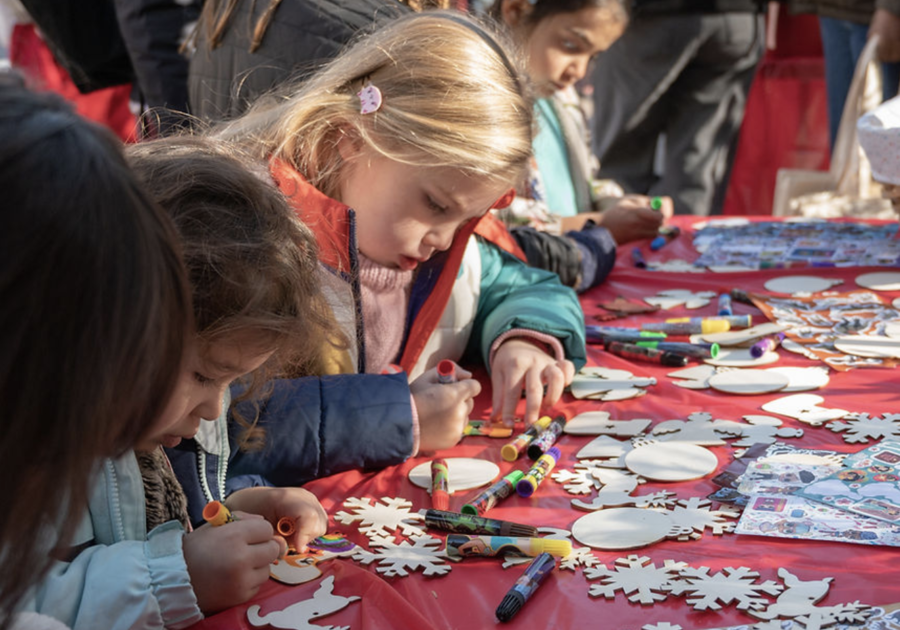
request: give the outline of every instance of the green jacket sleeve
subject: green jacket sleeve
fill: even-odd
[[[478,244],[481,261],[481,289],[472,336],[468,348],[469,353],[479,352],[487,369],[492,343],[502,334],[512,329],[527,329],[553,336],[561,342],[567,358],[580,370],[586,360],[584,316],[575,292],[561,283],[557,275],[551,272],[527,266],[520,260],[478,237]]]

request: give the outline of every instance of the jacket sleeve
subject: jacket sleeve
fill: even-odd
[[[171,521],[154,529],[145,541],[124,541],[109,545],[93,545],[82,551],[69,563],[57,563],[39,585],[25,609],[54,617],[75,630],[125,630],[136,627],[149,630],[166,628],[176,630],[192,625],[203,618],[192,589],[182,550],[183,530],[178,523]]]
[[[481,291],[469,350],[479,352],[487,368],[492,344],[502,334],[513,329],[526,329],[550,335],[560,341],[568,358],[580,369],[586,360],[584,316],[576,295],[572,289],[562,285],[557,275],[548,271],[531,267],[478,237],[482,268]]]
[[[264,447],[254,451],[242,451],[236,445],[236,435],[242,428],[235,422],[229,422],[232,452],[227,485],[228,493],[253,485],[297,486],[314,479],[353,469],[377,469],[403,462],[411,455],[413,448],[413,421],[410,392],[406,373],[384,375],[364,374],[339,375],[274,381],[272,393],[261,403],[237,403],[234,407],[247,419],[258,415],[258,426],[264,430]]]

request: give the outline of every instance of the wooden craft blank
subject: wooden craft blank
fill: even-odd
[[[449,480],[448,489],[449,493],[476,488],[487,484],[494,480],[499,474],[500,470],[497,464],[486,460],[471,458],[446,458]],[[409,473],[409,481],[419,487],[431,490],[431,461],[426,461],[412,469]]]
[[[634,549],[654,543],[664,539],[672,526],[671,520],[665,513],[639,508],[610,508],[590,513],[580,518],[573,524],[572,535],[579,543],[596,549],[617,550]]]
[[[696,479],[706,476],[716,469],[718,461],[715,455],[704,447],[682,442],[665,442],[645,445],[631,451],[625,457],[625,465],[631,471],[647,479],[672,482]]]
[[[835,285],[843,282],[838,279],[824,278],[816,276],[783,276],[768,280],[764,285],[767,291],[775,293],[796,294],[800,293],[809,294],[825,291]]]
[[[709,379],[709,385],[714,389],[728,393],[746,395],[754,395],[778,391],[783,389],[789,384],[790,380],[788,376],[779,373],[766,370],[743,369],[717,373]]]
[[[900,291],[900,272],[873,272],[875,273],[862,274],[855,279],[857,285],[877,291]]]

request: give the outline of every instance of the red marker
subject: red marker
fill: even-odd
[[[454,362],[450,360],[441,360],[437,366],[437,374],[438,382],[442,384],[448,384],[456,382],[456,366]]]

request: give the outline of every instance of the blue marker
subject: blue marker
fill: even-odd
[[[680,229],[676,226],[665,226],[667,227],[660,228],[658,236],[651,241],[650,248],[652,251],[656,251],[660,249],[680,234]]]
[[[632,259],[634,262],[635,267],[643,269],[647,267],[647,265],[640,248],[634,247],[632,250]]]
[[[726,293],[721,293],[718,298],[718,316],[729,316],[733,315],[732,300],[730,294]]]

